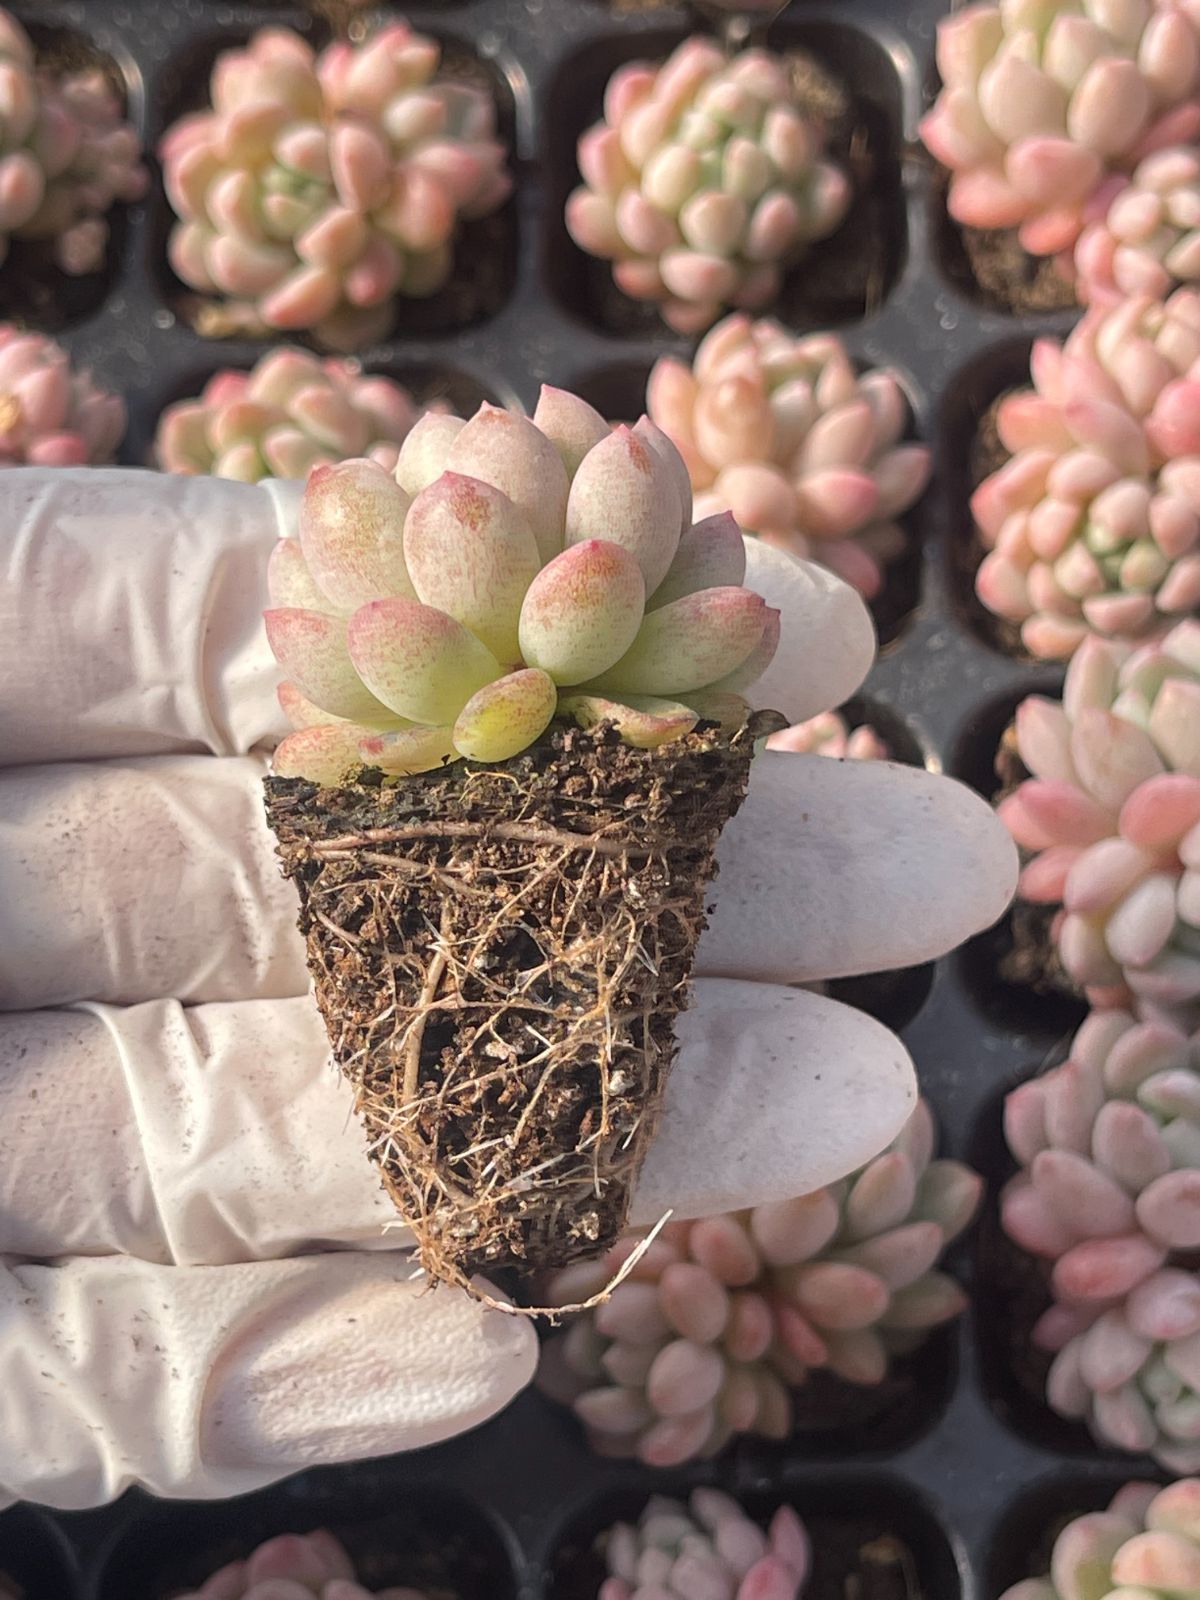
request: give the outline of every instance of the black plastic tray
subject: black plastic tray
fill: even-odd
[[[864,1590],[861,1562],[901,1548],[906,1591],[935,1600],[989,1600],[1036,1565],[1056,1517],[1104,1502],[1123,1480],[1154,1475],[1150,1463],[1097,1450],[1078,1429],[1055,1419],[1015,1378],[1006,1350],[995,1267],[994,1192],[1008,1170],[998,1123],[1002,1094],[1058,1047],[1077,1014],[997,980],[1004,926],[938,965],[834,987],[902,1029],[940,1123],[945,1152],[971,1159],[991,1180],[992,1208],[955,1262],[977,1289],[973,1311],[930,1343],[902,1384],[856,1401],[842,1425],[800,1430],[784,1447],[744,1441],[718,1462],[664,1475],[593,1458],[570,1416],[532,1392],[476,1435],[431,1450],[354,1468],[314,1471],[258,1495],[212,1505],[158,1503],[133,1493],[107,1511],[62,1517],[23,1506],[0,1518],[0,1561],[36,1600],[158,1600],[274,1532],[330,1524],[370,1560],[363,1573],[378,1583],[434,1578],[464,1600],[593,1600],[592,1536],[616,1517],[635,1513],[648,1492],[717,1481],[762,1511],[787,1498],[811,1524],[819,1548],[814,1600],[855,1600]],[[971,294],[933,169],[914,138],[929,86],[939,0],[795,0],[770,32],[773,44],[806,49],[848,83],[872,151],[876,305],[836,303],[808,290],[828,280],[833,240],[789,278],[778,312],[796,330],[838,324],[856,359],[899,367],[913,404],[916,432],[936,450],[934,484],[909,521],[920,544],[892,580],[881,619],[884,648],[858,708],[878,718],[898,754],[992,791],[995,744],[1023,694],[1058,686],[1056,671],[1005,656],[971,589],[968,458],[977,421],[997,394],[1021,378],[1032,338],[1066,331],[1070,316],[1004,317]],[[564,232],[561,206],[575,178],[574,139],[597,112],[604,79],[624,59],[665,54],[693,25],[680,7],[595,0],[449,0],[405,13],[493,79],[519,177],[514,198],[445,294],[363,358],[368,366],[471,409],[481,398],[532,405],[543,380],[579,390],[612,417],[637,414],[650,364],[663,352],[690,349],[649,313],[623,308]],[[115,223],[113,265],[100,281],[72,286],[39,320],[129,401],[131,422],[122,460],[144,462],[162,406],[197,389],[218,366],[250,366],[264,346],[247,340],[205,341],[188,324],[186,297],[163,260],[169,212],[157,182],[148,201]],[[106,55],[126,85],[131,113],[149,147],[196,96],[216,51],[265,24],[290,24],[322,39],[325,25],[301,3],[222,4],[215,0],[28,0],[14,9],[43,43],[67,29]]]

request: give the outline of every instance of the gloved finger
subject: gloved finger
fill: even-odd
[[[180,756],[102,763],[62,763],[0,772],[0,1009],[45,1007],[89,998],[126,1005],[167,995],[188,1003],[289,996],[307,991],[307,978],[293,887],[282,879],[261,803],[265,759]],[[697,951],[697,973],[794,983],[915,964],[940,955],[998,917],[1015,887],[1017,856],[1009,834],[982,799],[951,780],[915,769],[767,751],[755,761],[747,801],[721,837],[714,915]]]
[[[0,483],[0,765],[195,750],[237,755],[288,731],[274,696],[279,674],[262,626],[268,554],[278,536],[293,531],[301,485],[271,481],[258,485],[120,469],[6,470]],[[874,631],[858,594],[825,570],[748,540],[748,581],[782,611],[781,643],[776,660],[755,690],[756,705],[770,703],[794,720],[838,704],[858,686],[870,665]]]
[[[0,1493],[74,1510],[112,1500],[135,1482],[162,1496],[208,1497],[240,1494],[305,1467],[422,1447],[477,1425],[505,1406],[531,1380],[536,1364],[536,1336],[527,1319],[486,1309],[461,1291],[421,1284],[407,1256],[346,1254],[231,1266],[178,1268],[114,1257],[67,1260],[53,1266],[0,1266]]]
[[[366,1155],[366,1138],[350,1111],[352,1092],[332,1072],[322,1020],[308,996],[293,999],[183,1008],[172,1002],[68,1012],[11,1013],[0,1018],[0,1123],[5,1129],[5,1160],[0,1165],[0,1251],[36,1256],[117,1252],[165,1263],[220,1263],[293,1253],[321,1245],[397,1245],[403,1238]],[[681,1043],[659,1136],[650,1149],[637,1202],[637,1218],[653,1220],[669,1205],[685,1217],[806,1192],[863,1163],[896,1135],[916,1097],[911,1063],[897,1039],[868,1016],[804,991],[717,980],[700,982],[679,1030]]]

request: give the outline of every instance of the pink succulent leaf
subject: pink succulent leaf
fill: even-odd
[[[390,717],[389,709],[372,694],[355,669],[347,645],[347,625],[344,619],[300,608],[288,607],[268,610],[264,615],[268,640],[278,662],[307,698],[327,712],[353,722],[370,723]]]
[[[555,446],[532,422],[512,412],[485,404],[456,435],[444,460],[444,468],[481,481],[504,493],[527,518],[534,534],[542,561],[546,562],[562,548],[569,486],[565,467]]]
[[[346,613],[373,598],[392,595],[416,598],[405,562],[404,527],[409,501],[388,473],[374,462],[354,460],[316,468],[311,475],[300,507],[299,542],[313,579],[335,609]]]
[[[684,694],[727,679],[750,655],[763,636],[767,609],[759,596],[746,589],[723,586],[684,597],[646,615],[629,650],[590,685],[599,691],[670,696]]]
[[[484,762],[504,761],[540,738],[555,714],[558,695],[553,681],[544,671],[527,667],[482,686],[467,702],[458,715],[453,728],[453,743],[456,750],[467,758]]]
[[[350,619],[347,637],[350,657],[362,680],[389,709],[414,721],[434,726],[453,723],[474,693],[503,675],[501,665],[481,641],[449,615],[404,597],[373,600],[360,607]]]
[[[446,471],[452,444],[465,425],[463,420],[448,414],[429,411],[417,421],[402,443],[394,472],[397,483],[406,494],[413,498]]]

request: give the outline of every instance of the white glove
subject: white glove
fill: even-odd
[[[262,626],[267,552],[293,522],[299,489],[101,469],[7,470],[0,482],[0,1254],[0,1492],[72,1508],[104,1501],[136,1481],[161,1494],[208,1496],[241,1492],[303,1466],[424,1445],[478,1423],[508,1402],[532,1377],[537,1343],[527,1322],[414,1280],[404,1232],[380,1190],[308,992],[293,889],[280,878],[260,799],[265,752],[284,731]],[[914,1102],[913,1071],[901,1044],[869,1017],[787,984],[908,965],[938,956],[1001,914],[1015,883],[1014,848],[984,802],[952,781],[908,768],[778,753],[757,760],[748,799],[721,842],[719,889],[662,1121],[635,1199],[637,1221],[744,1206],[814,1188],[866,1160],[894,1136]],[[747,581],[784,610],[784,643],[759,697],[798,719],[841,702],[868,669],[873,636],[860,600],[828,573],[752,544]]]

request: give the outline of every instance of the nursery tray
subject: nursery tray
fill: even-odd
[[[635,1514],[649,1492],[715,1482],[742,1497],[753,1513],[789,1500],[813,1528],[818,1556],[810,1600],[987,1600],[1036,1567],[1060,1518],[1102,1503],[1126,1479],[1155,1475],[1149,1462],[1104,1452],[1042,1405],[1022,1335],[1037,1286],[1024,1291],[995,1225],[995,1192],[1008,1171],[999,1121],[1003,1093],[1047,1060],[1080,1016],[1071,1005],[1003,982],[997,974],[1011,936],[1006,924],[935,966],[831,986],[901,1030],[940,1122],[944,1152],[969,1159],[989,1177],[992,1208],[951,1262],[974,1292],[972,1311],[874,1392],[825,1383],[810,1392],[794,1436],[782,1446],[745,1440],[719,1460],[664,1474],[593,1457],[570,1416],[534,1392],[471,1437],[388,1461],[306,1473],[263,1493],[215,1504],[157,1502],[134,1492],[106,1511],[64,1517],[21,1506],[0,1518],[0,1563],[34,1600],[162,1600],[275,1532],[328,1525],[347,1538],[367,1582],[414,1582],[462,1600],[593,1600],[598,1572],[591,1541],[616,1516]],[[937,176],[914,136],[933,76],[933,39],[943,0],[795,0],[769,33],[774,45],[805,50],[849,88],[869,169],[870,236],[828,241],[790,276],[777,312],[795,331],[837,325],[857,360],[901,370],[920,436],[935,448],[934,484],[909,519],[915,554],[894,571],[879,616],[883,650],[855,710],[878,725],[899,757],[959,776],[990,796],[997,742],[1025,693],[1058,688],[1060,674],[1009,654],[973,594],[969,470],[975,428],[995,397],[1022,377],[1033,338],[1066,331],[1069,315],[1005,316],[973,289]],[[690,349],[651,313],[614,295],[604,268],[582,257],[562,226],[578,132],[597,115],[604,79],[624,60],[665,55],[690,29],[686,11],[649,0],[447,0],[406,14],[493,83],[518,174],[514,199],[461,249],[462,269],[433,303],[407,309],[395,338],[364,353],[364,364],[468,411],[483,399],[532,407],[543,380],[579,391],[611,417],[635,417],[653,360]],[[124,462],[145,463],[159,412],[223,366],[249,367],[264,348],[257,341],[204,339],[193,325],[195,308],[164,262],[169,210],[158,181],[147,201],[116,220],[110,269],[92,281],[39,284],[40,304],[21,303],[30,285],[0,274],[0,310],[51,330],[130,405]],[[215,54],[265,24],[293,26],[322,41],[326,26],[304,3],[221,4],[211,0],[30,0],[13,7],[41,45],[96,51],[125,86],[131,116],[151,149],[173,117],[197,105]]]

